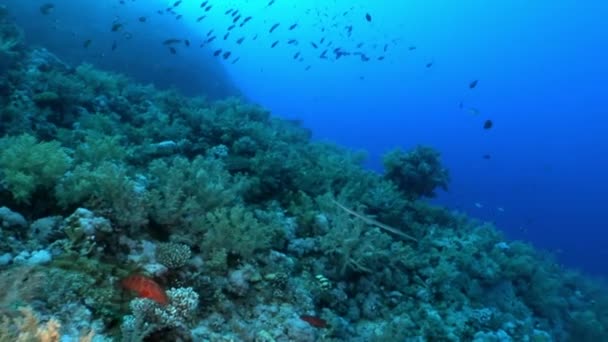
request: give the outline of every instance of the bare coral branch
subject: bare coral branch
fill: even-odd
[[[415,238],[399,230],[365,216],[362,214],[358,213],[353,210],[348,208],[335,200],[332,200],[334,204],[335,204],[340,208],[346,212],[360,219],[366,223],[375,226],[384,230],[400,236],[406,239],[411,240],[417,242],[419,241]]]

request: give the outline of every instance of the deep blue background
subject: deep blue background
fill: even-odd
[[[143,65],[151,71],[142,79],[188,88],[202,80],[204,89],[228,76],[247,97],[271,109],[275,115],[302,119],[318,138],[369,151],[369,167],[381,170],[380,155],[394,147],[410,148],[420,143],[438,148],[453,177],[449,192],[440,195],[437,202],[493,222],[511,238],[523,239],[556,253],[562,262],[590,273],[605,275],[608,240],[606,219],[608,184],[608,117],[608,2],[596,0],[526,1],[439,0],[301,1],[278,0],[269,8],[266,1],[209,1],[215,5],[208,18],[197,24],[200,1],[185,1],[175,10],[185,16],[179,21],[167,15],[155,16],[155,11],[175,1],[116,1],[79,3],[79,17],[69,16],[63,10],[76,2],[62,0],[52,16],[76,32],[76,38],[46,31],[52,20],[40,21],[34,2],[7,1],[20,9],[20,20],[30,25],[30,39],[50,43],[55,53],[125,71],[141,66],[133,75],[141,79]],[[197,47],[211,28],[221,37],[232,20],[222,14],[229,8],[239,8],[242,14],[254,17],[244,28],[236,29],[226,41],[220,38],[204,49],[180,49],[177,57],[167,53],[158,42],[175,35],[189,37]],[[108,43],[113,39],[106,30],[116,16],[138,30],[132,42],[121,42],[120,49],[100,60],[99,55],[79,49],[84,38],[94,35]],[[372,60],[365,63],[354,57],[323,60],[309,42],[322,39],[352,52],[360,42]],[[209,59],[211,50],[230,50],[238,62]],[[151,17],[145,25],[139,25],[135,19],[142,14]],[[481,128],[487,118],[496,124],[490,131]],[[475,90],[467,87],[472,80],[480,80]],[[274,23],[282,23],[274,33],[267,32]],[[304,57],[303,63],[292,58],[297,51]],[[347,36],[345,27],[353,25],[353,36]],[[241,35],[247,39],[240,46],[234,42]],[[288,39],[298,39],[299,45],[287,45]],[[373,17],[371,23],[364,20],[367,12]],[[288,28],[293,22],[299,26],[291,32]],[[269,47],[275,40],[281,41],[275,48]],[[212,74],[206,73],[210,66],[217,70]],[[85,6],[95,6],[95,11],[87,11]],[[490,153],[491,160],[481,158]]]
[[[248,93],[278,113],[304,118],[317,136],[369,151],[371,167],[380,168],[379,155],[396,145],[408,148],[418,144],[428,144],[440,150],[452,176],[450,191],[438,197],[438,202],[466,212],[475,217],[495,222],[511,238],[527,240],[558,255],[560,262],[600,275],[605,275],[608,240],[606,217],[608,186],[608,26],[608,3],[599,1],[501,1],[489,3],[482,1],[427,1],[371,2],[358,7],[351,18],[358,33],[357,39],[380,44],[398,38],[398,44],[391,44],[385,61],[368,63],[315,61],[309,73],[302,72],[297,63],[279,58],[282,53],[276,52],[233,72]],[[487,132],[481,129],[485,119],[492,119],[496,126]],[[373,14],[372,23],[366,23],[363,18],[365,11]],[[480,80],[475,90],[467,87],[474,78]],[[265,69],[256,76],[256,68],[261,62]],[[347,7],[336,5],[335,13]],[[481,158],[486,153],[493,157],[489,160]],[[430,69],[425,66],[430,60],[434,63]],[[418,48],[409,52],[411,44]]]

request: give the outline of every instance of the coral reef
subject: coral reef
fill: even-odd
[[[398,189],[409,197],[417,198],[422,196],[431,197],[435,197],[435,188],[440,187],[446,190],[449,182],[449,178],[448,171],[441,165],[439,153],[431,148],[424,146],[418,146],[413,150],[406,153],[400,149],[396,149],[385,154],[383,158],[383,162],[385,169],[385,177],[396,184]]]
[[[7,318],[10,339],[33,326],[67,336],[78,336],[81,331],[95,331],[96,340],[297,341],[598,341],[608,339],[608,298],[604,285],[561,267],[550,257],[524,243],[505,240],[496,227],[425,202],[439,188],[447,188],[449,179],[438,152],[426,146],[407,152],[396,150],[385,155],[385,173],[379,174],[363,168],[364,154],[327,143],[311,141],[310,132],[297,123],[273,117],[267,110],[234,97],[212,102],[136,84],[123,76],[98,70],[93,65],[68,66],[43,48],[32,49],[6,43],[6,37],[18,37],[3,14],[1,44],[21,54],[20,62],[3,65],[11,76],[0,79],[0,310]],[[169,299],[155,302],[143,287],[136,295],[124,288],[124,279],[134,275],[144,277]],[[18,307],[29,306],[45,323],[20,325]]]

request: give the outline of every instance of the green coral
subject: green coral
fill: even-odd
[[[60,177],[64,175],[71,165],[71,159],[58,142],[39,142],[33,135],[25,134],[18,136],[11,136],[0,139],[0,168],[2,172],[2,181],[10,192],[16,201],[29,203],[32,195],[36,190],[51,190]]]
[[[441,165],[439,152],[429,147],[423,146],[418,146],[413,150],[406,153],[399,149],[396,149],[387,153],[383,157],[383,162],[385,170],[385,178],[395,183],[400,190],[410,198],[417,198],[422,196],[431,197],[435,197],[435,189],[439,187],[446,190],[449,182],[449,175],[447,170]]]
[[[60,96],[56,93],[51,91],[46,91],[39,93],[35,94],[32,96],[32,100],[38,105],[43,107],[46,106],[55,106],[59,104],[60,104],[61,100]]]
[[[86,163],[80,164],[62,178],[55,189],[55,196],[58,202],[62,207],[67,208],[84,204],[89,208],[98,210],[120,226],[134,228],[142,227],[148,223],[147,199],[146,195],[145,184],[131,176],[127,167],[123,164],[106,161],[96,166]]]
[[[76,137],[72,137],[72,144],[76,141],[80,142],[75,148],[74,158],[75,162],[80,164],[87,163],[97,166],[106,161],[117,162],[123,162],[129,153],[129,151],[126,147],[122,145],[123,137],[115,135],[106,135],[92,130],[88,130],[84,132],[78,132],[81,134],[85,134],[84,139],[77,139]]]
[[[261,220],[251,211],[241,205],[228,208],[220,208],[212,211],[207,214],[200,223],[200,228],[205,232],[200,245],[201,250],[213,252],[211,253],[226,251],[237,255],[246,260],[253,257],[255,252],[260,252],[269,249],[274,241],[282,230],[279,223],[265,220]]]
[[[327,233],[320,238],[320,245],[324,254],[331,258],[336,267],[335,274],[341,278],[351,273],[363,273],[372,274],[380,269],[388,270],[403,262],[409,249],[400,242],[396,242],[377,226],[359,216],[351,216],[349,211],[343,211],[338,203],[337,213],[329,215]],[[406,236],[407,241],[412,239]]]
[[[225,168],[222,161],[212,156],[207,157],[199,156],[190,161],[183,157],[176,157],[169,161],[159,159],[151,162],[148,169],[149,173],[150,191],[149,198],[151,218],[157,223],[166,226],[178,226],[187,223],[188,217],[206,213],[218,207],[239,203],[241,195],[248,187],[248,183],[243,177],[231,175]]]
[[[87,63],[79,65],[76,69],[76,75],[86,86],[85,90],[90,91],[94,94],[120,94],[127,86],[129,82],[128,78],[122,75],[103,71]]]
[[[116,266],[98,262],[94,260],[81,258],[75,259],[64,258],[53,262],[53,266],[45,269],[46,280],[43,285],[45,290],[42,296],[49,307],[55,312],[61,312],[65,303],[76,302],[84,302],[94,313],[98,317],[107,322],[117,322],[125,312],[121,291],[111,280]],[[119,274],[124,277],[124,272]]]

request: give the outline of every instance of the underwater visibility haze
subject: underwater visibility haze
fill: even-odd
[[[0,8],[0,341],[608,341],[608,296],[605,283],[608,239],[604,197],[608,192],[608,38],[608,3],[602,1],[359,0],[148,0],[2,0]]]

